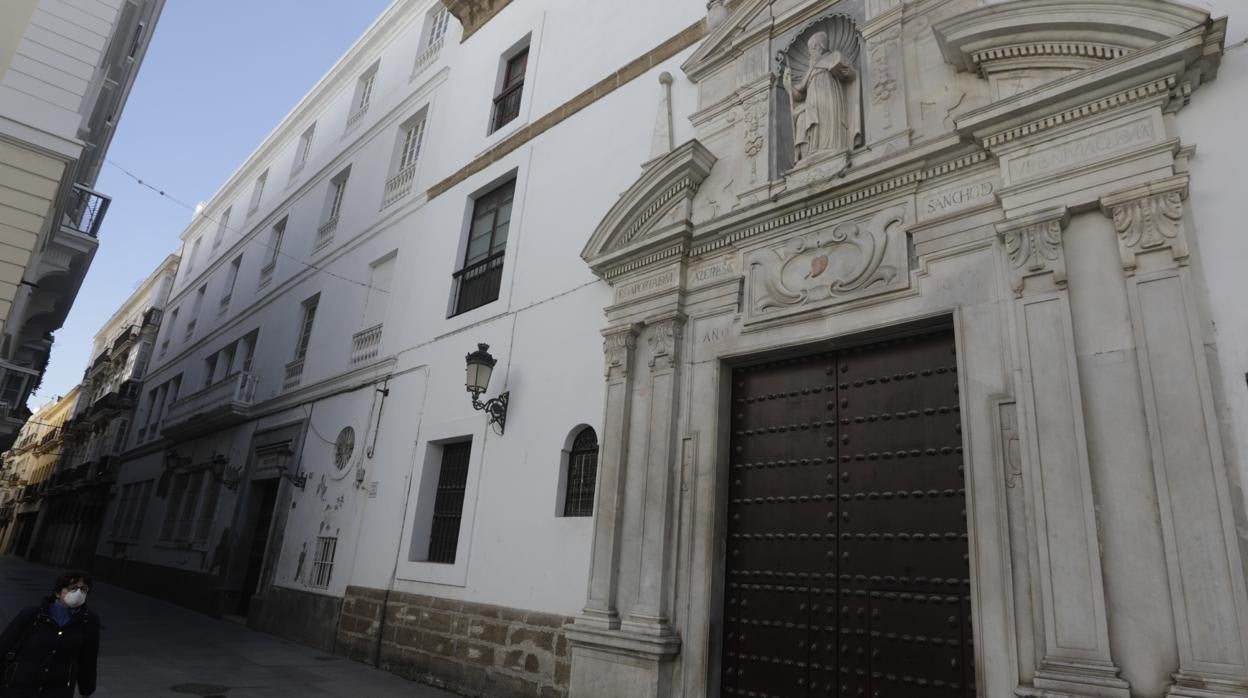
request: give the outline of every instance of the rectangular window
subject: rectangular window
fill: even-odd
[[[529,51],[528,47],[524,47],[516,54],[506,60],[501,87],[494,100],[494,107],[491,132],[498,130],[515,119],[519,116],[524,83],[527,66]]]
[[[122,489],[121,495],[117,506],[111,536],[116,537],[123,535],[123,531],[129,531],[129,519],[133,497],[135,496],[134,485],[125,485]]]
[[[227,208],[222,214],[218,222],[217,230],[212,243],[212,249],[215,250],[219,248],[225,238],[226,232],[228,230],[229,220],[232,212],[232,208]]]
[[[321,588],[328,588],[332,575],[334,559],[336,553],[337,537],[318,537],[312,572],[311,586]]]
[[[369,285],[366,298],[363,327],[368,328],[383,324],[395,267],[396,253],[392,253],[371,265]]]
[[[454,314],[460,314],[497,300],[501,284],[504,256],[514,195],[515,181],[511,180],[475,200],[463,268],[454,275],[457,284],[455,309]]]
[[[332,240],[337,227],[346,190],[352,168],[348,167],[333,178],[330,182],[325,201],[322,222],[318,229],[314,246],[314,252],[322,249]]]
[[[193,337],[206,293],[207,285],[203,284],[197,290],[193,302],[190,318],[188,320],[185,333],[185,337],[188,341]]]
[[[288,218],[283,218],[275,224],[270,231],[269,238],[267,245],[267,262],[261,270],[262,276],[271,273],[276,264],[281,249]]]
[[[249,208],[249,214],[254,212],[259,208],[268,176],[268,170],[265,170],[257,179],[253,189],[252,196]]]
[[[123,450],[126,437],[129,425],[129,421],[123,418],[114,422],[115,431],[113,435],[111,452],[114,454],[120,454]]]
[[[194,538],[195,542],[203,543],[208,541],[212,523],[219,499],[221,485],[209,476],[204,485],[205,491],[199,509]]]
[[[300,137],[296,150],[292,176],[303,168],[309,160],[316,127],[314,123],[306,129]]]
[[[250,373],[253,367],[256,348],[258,337],[258,330],[255,330],[242,338],[242,360],[240,366],[240,370],[245,373]]]
[[[176,540],[181,541],[186,541],[190,540],[195,513],[201,496],[204,478],[204,471],[200,470],[191,474],[188,486],[184,495],[179,513]]]
[[[330,219],[337,219],[341,211],[341,207],[346,188],[349,173],[344,173],[331,182],[331,188],[328,217]]]
[[[202,238],[197,238],[192,244],[191,251],[187,260],[185,278],[189,277],[193,272],[198,256],[202,241]]]
[[[143,530],[143,525],[146,515],[147,509],[151,496],[153,481],[148,480],[141,483],[141,487],[137,494],[137,505],[131,521],[131,528],[129,532],[129,537],[135,539],[139,538]]]
[[[203,384],[205,388],[212,385],[215,377],[218,358],[218,354],[213,354],[205,360],[204,382]]]
[[[432,45],[443,39],[448,28],[450,18],[450,14],[445,6],[439,3],[435,8],[430,16],[429,23],[429,34],[426,46]]]
[[[425,126],[425,119],[423,115],[418,119],[403,126],[400,141],[400,147],[397,167],[398,173],[415,167],[419,157]]]
[[[374,89],[379,63],[374,63],[369,69],[364,72],[358,80],[347,124],[347,129],[354,127],[360,120],[369,107]]]
[[[186,473],[181,473],[174,476],[173,482],[166,503],[166,508],[162,524],[160,540],[173,540],[179,519],[183,500],[185,496],[190,475]]]
[[[227,273],[226,288],[219,305],[223,308],[228,307],[233,294],[241,267],[242,259],[242,255],[239,256],[232,260],[228,268]]]
[[[303,304],[303,310],[298,339],[294,357],[295,361],[303,360],[306,356],[309,345],[316,313],[317,307],[319,303],[319,294],[307,300]]]
[[[435,499],[427,561],[435,563],[454,564],[456,557],[471,450],[471,441],[443,445],[441,463]]]

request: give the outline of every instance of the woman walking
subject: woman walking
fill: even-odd
[[[85,573],[71,572],[56,579],[53,595],[48,597],[39,605],[25,609],[16,616],[0,636],[0,658],[3,668],[0,678],[0,698],[74,698],[75,685],[81,696],[90,696],[96,690],[96,670],[99,641],[99,619],[84,605],[91,586],[91,577]]]

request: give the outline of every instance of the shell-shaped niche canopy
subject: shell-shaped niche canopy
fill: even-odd
[[[845,62],[851,65],[859,65],[859,59],[862,49],[861,36],[852,18],[842,14],[821,17],[811,22],[800,30],[789,45],[781,53],[781,59],[792,71],[794,81],[799,83],[803,80],[811,65],[810,39],[817,34],[822,33],[828,38],[828,50],[840,52]]]

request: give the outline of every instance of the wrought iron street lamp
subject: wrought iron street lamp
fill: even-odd
[[[466,389],[472,396],[472,404],[475,410],[487,412],[489,423],[495,425],[500,436],[504,432],[509,396],[509,392],[505,392],[498,396],[483,403],[479,399],[488,387],[492,373],[497,361],[488,351],[489,344],[480,343],[477,350],[466,356]]]

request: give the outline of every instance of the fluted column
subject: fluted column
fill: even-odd
[[[1100,698],[1129,698],[1129,689],[1111,658],[1102,572],[1069,296],[1066,286],[1066,265],[1062,234],[1070,218],[1063,207],[998,224],[997,228],[1008,256],[1016,302],[1015,315],[1020,353],[1022,430],[1032,522],[1037,549],[1043,652],[1034,680],[1034,688],[1066,696],[1094,696]]]
[[[623,629],[663,638],[671,636],[669,599],[674,577],[672,567],[676,477],[678,472],[675,427],[679,409],[680,365],[685,319],[683,314],[675,312],[647,321],[645,330],[648,347],[649,388],[646,451],[634,460],[634,467],[644,471],[644,496],[641,503],[640,566],[636,604],[628,612],[622,624]]]
[[[1181,175],[1102,198],[1102,210],[1113,219],[1122,259],[1137,350],[1168,571],[1180,664],[1168,697],[1248,696],[1245,630],[1248,626],[1244,575],[1232,517],[1230,493],[1188,264],[1189,249],[1182,215],[1189,181]]]
[[[624,485],[628,455],[628,438],[631,409],[633,367],[640,325],[631,324],[603,330],[605,359],[606,401],[598,470],[598,494],[595,512],[592,560],[586,606],[576,623],[611,629],[619,627],[619,617],[616,605],[618,578],[620,541],[623,527]]]

